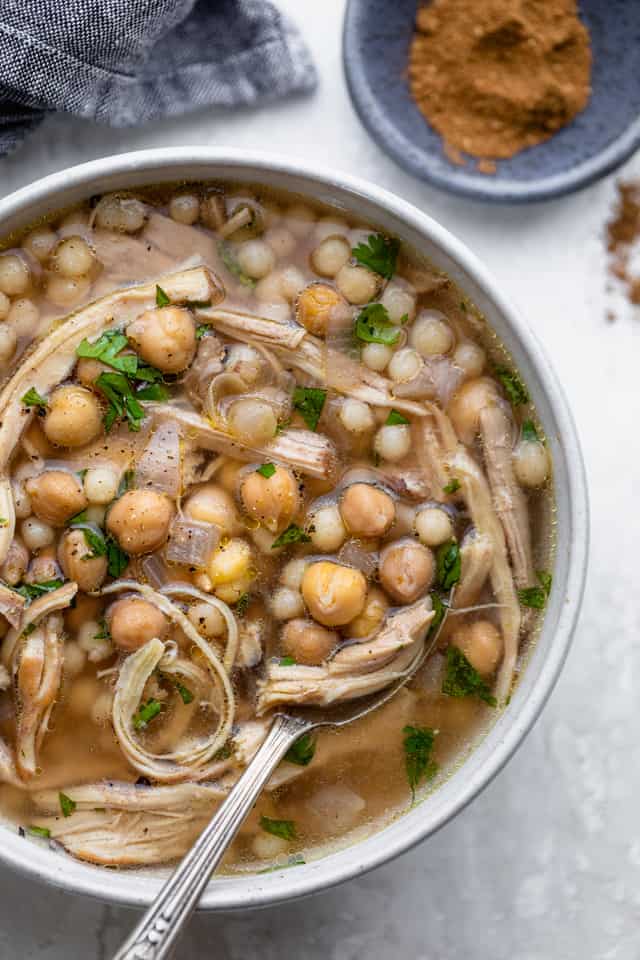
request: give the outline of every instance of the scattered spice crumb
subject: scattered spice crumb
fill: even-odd
[[[634,305],[640,304],[640,276],[633,272],[632,263],[637,257],[640,240],[640,183],[635,181],[618,181],[616,185],[618,193],[616,205],[611,219],[607,225],[607,249],[609,256],[608,266],[610,275],[620,281],[628,301]],[[612,285],[609,281],[606,291],[611,292]]]

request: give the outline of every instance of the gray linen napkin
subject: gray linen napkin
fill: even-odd
[[[12,151],[48,111],[61,111],[115,126],[136,125],[161,116],[173,115],[207,105],[243,105],[314,89],[317,75],[307,50],[292,24],[269,3],[262,0],[0,0],[0,156]]]

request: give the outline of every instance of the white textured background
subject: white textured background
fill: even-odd
[[[227,115],[207,111],[169,123],[116,132],[65,119],[51,118],[16,155],[0,162],[1,195],[45,174],[102,155],[151,146],[206,144],[268,149],[342,168],[391,189],[440,220],[484,259],[542,339],[567,391],[584,445],[591,491],[593,537],[590,576],[582,618],[565,671],[541,720],[509,766],[473,805],[431,840],[391,865],[312,900],[245,916],[196,918],[177,955],[184,960],[278,960],[288,957],[310,960],[485,960],[636,960],[640,954],[640,721],[640,663],[637,553],[640,519],[630,496],[640,461],[640,405],[637,318],[628,315],[611,326],[605,322],[605,266],[603,230],[614,200],[613,177],[571,198],[524,208],[489,207],[440,194],[406,175],[380,152],[359,125],[349,101],[342,74],[340,45],[344,0],[282,0],[281,5],[296,17],[314,51],[322,82],[316,97]],[[66,895],[5,872],[0,877],[0,959],[19,960],[108,959],[132,923],[133,914]],[[625,170],[640,172],[640,157]]]

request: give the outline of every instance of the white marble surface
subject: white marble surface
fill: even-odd
[[[276,150],[351,171],[391,189],[431,213],[465,241],[487,262],[544,342],[567,391],[583,441],[590,481],[593,518],[591,570],[583,615],[566,669],[541,720],[513,761],[476,802],[428,843],[368,876],[305,902],[244,916],[196,918],[178,953],[183,960],[202,958],[279,960],[282,956],[319,960],[454,960],[472,958],[503,960],[636,960],[640,952],[640,838],[637,809],[640,774],[639,700],[640,658],[635,538],[640,536],[640,518],[630,499],[640,460],[640,393],[638,389],[638,317],[626,316],[614,325],[606,324],[603,229],[614,198],[613,177],[573,197],[527,208],[496,208],[447,197],[412,179],[381,154],[359,125],[349,102],[341,69],[340,38],[344,0],[289,0],[280,4],[295,14],[315,52],[322,84],[315,98],[221,115],[210,111],[133,131],[112,131],[65,119],[51,118],[17,155],[0,162],[0,193],[4,194],[44,174],[93,157],[138,148],[171,144],[219,144]],[[108,958],[133,920],[133,914],[66,895],[4,872],[0,878],[0,957],[26,959]],[[640,174],[640,157],[626,169]]]

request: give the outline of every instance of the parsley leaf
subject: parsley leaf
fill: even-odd
[[[151,699],[145,704],[142,703],[137,713],[133,715],[133,725],[136,730],[144,730],[151,721],[161,712],[162,706],[156,699]]]
[[[456,478],[454,478],[446,484],[443,488],[443,492],[446,494],[452,494],[456,492],[460,489],[460,481]]]
[[[206,334],[210,328],[205,324],[201,324],[196,327],[196,339],[199,340],[203,338]]]
[[[129,557],[112,537],[108,537],[106,541],[107,550],[108,572],[113,578],[117,578],[123,573],[129,562]]]
[[[294,822],[290,820],[279,820],[270,818],[262,815],[260,819],[260,825],[263,830],[276,836],[286,840],[292,840],[296,838],[296,831]]]
[[[131,469],[127,469],[123,473],[119,483],[116,495],[116,499],[120,498],[124,493],[131,489],[134,485],[135,471]]]
[[[315,431],[323,409],[328,391],[317,388],[313,388],[295,387],[293,395],[293,405],[295,409],[299,411],[305,422],[310,429]]]
[[[26,827],[26,832],[31,835],[36,837],[48,839],[51,835],[50,830],[47,828],[32,825]]]
[[[489,705],[495,707],[497,702],[487,685],[462,651],[454,645],[447,647],[445,675],[442,686],[442,692],[450,697],[460,698],[475,695]]]
[[[432,591],[431,595],[432,607],[434,611],[434,617],[429,628],[428,637],[433,636],[438,630],[445,617],[448,605],[442,599],[438,593]]]
[[[520,603],[524,606],[536,609],[544,609],[548,597],[552,586],[552,575],[544,571],[537,571],[536,575],[541,585],[537,587],[526,588],[518,590],[518,598]]]
[[[88,527],[83,527],[83,533],[86,543],[90,548],[92,552],[83,559],[90,559],[107,555],[107,544],[104,536]]]
[[[180,696],[184,704],[187,705],[194,701],[194,695],[189,688],[184,685],[176,680],[175,685]]]
[[[77,805],[75,801],[61,791],[59,794],[59,801],[62,814],[66,818],[72,815],[75,810]]]
[[[275,549],[283,546],[301,542],[310,542],[311,538],[297,524],[292,523],[281,533],[271,545],[271,549]]]
[[[408,419],[400,413],[392,408],[385,422],[385,425],[406,425],[410,423]]]
[[[531,420],[526,420],[522,425],[522,440],[529,442],[538,442],[540,439],[534,424]]]
[[[436,556],[436,579],[439,587],[444,590],[450,590],[460,579],[461,566],[460,551],[458,545],[455,541],[451,540],[438,548]]]
[[[405,756],[405,768],[407,777],[414,799],[416,788],[423,779],[433,779],[438,769],[438,765],[431,757],[436,734],[435,730],[425,727],[417,727],[408,725],[403,728],[404,739],[403,743]]]
[[[136,399],[140,400],[162,402],[167,401],[169,394],[167,388],[162,384],[154,383],[138,389],[135,395]]]
[[[28,408],[35,407],[39,410],[44,410],[48,407],[48,402],[47,398],[41,396],[35,388],[36,387],[31,387],[21,398],[23,405]]]
[[[121,350],[128,346],[128,340],[126,336],[117,330],[108,330],[103,333],[97,341],[90,343],[85,337],[76,349],[77,357],[96,359],[118,371],[131,376],[135,375],[138,364],[138,357],[134,354],[118,356]]]
[[[227,268],[238,280],[243,285],[250,288],[256,287],[256,281],[243,272],[239,264],[236,259],[233,249],[230,244],[224,241],[218,242],[218,252],[223,263]]]
[[[288,655],[280,658],[278,666],[291,666],[296,664],[296,659],[292,656]]]
[[[262,476],[268,479],[274,475],[276,471],[276,466],[272,463],[268,462],[263,464],[257,468],[256,472]]]
[[[158,285],[156,285],[156,303],[157,307],[163,307],[168,305],[171,303],[170,299],[164,290]]]
[[[503,366],[495,368],[495,374],[501,383],[507,395],[509,400],[513,406],[523,405],[529,403],[529,395],[527,390],[518,375]]]
[[[86,509],[71,517],[67,522],[67,526],[71,526],[88,522],[87,511]]]
[[[315,741],[309,733],[302,735],[292,746],[285,755],[284,759],[289,762],[301,766],[307,766],[311,761],[315,753],[316,745]]]
[[[352,249],[352,255],[360,264],[388,279],[391,279],[396,270],[396,265],[400,244],[398,240],[385,237],[379,234],[371,234],[366,243],[362,242]]]
[[[360,312],[357,318],[355,328],[355,334],[358,339],[367,343],[378,343],[388,345],[394,345],[399,338],[401,333],[400,329],[390,321],[388,312],[382,303],[371,303],[364,307]]]
[[[33,583],[24,583],[18,586],[11,588],[30,601],[43,595],[54,591],[62,586],[64,582],[62,579],[51,579],[51,580]]]
[[[248,592],[244,592],[234,604],[234,610],[239,616],[243,616],[247,612],[250,602],[250,595]]]
[[[96,381],[96,385],[102,392],[110,403],[103,420],[107,433],[117,419],[126,415],[130,431],[138,432],[140,428],[140,423],[144,416],[144,410],[134,395],[129,381],[123,373],[110,373],[102,372]]]

